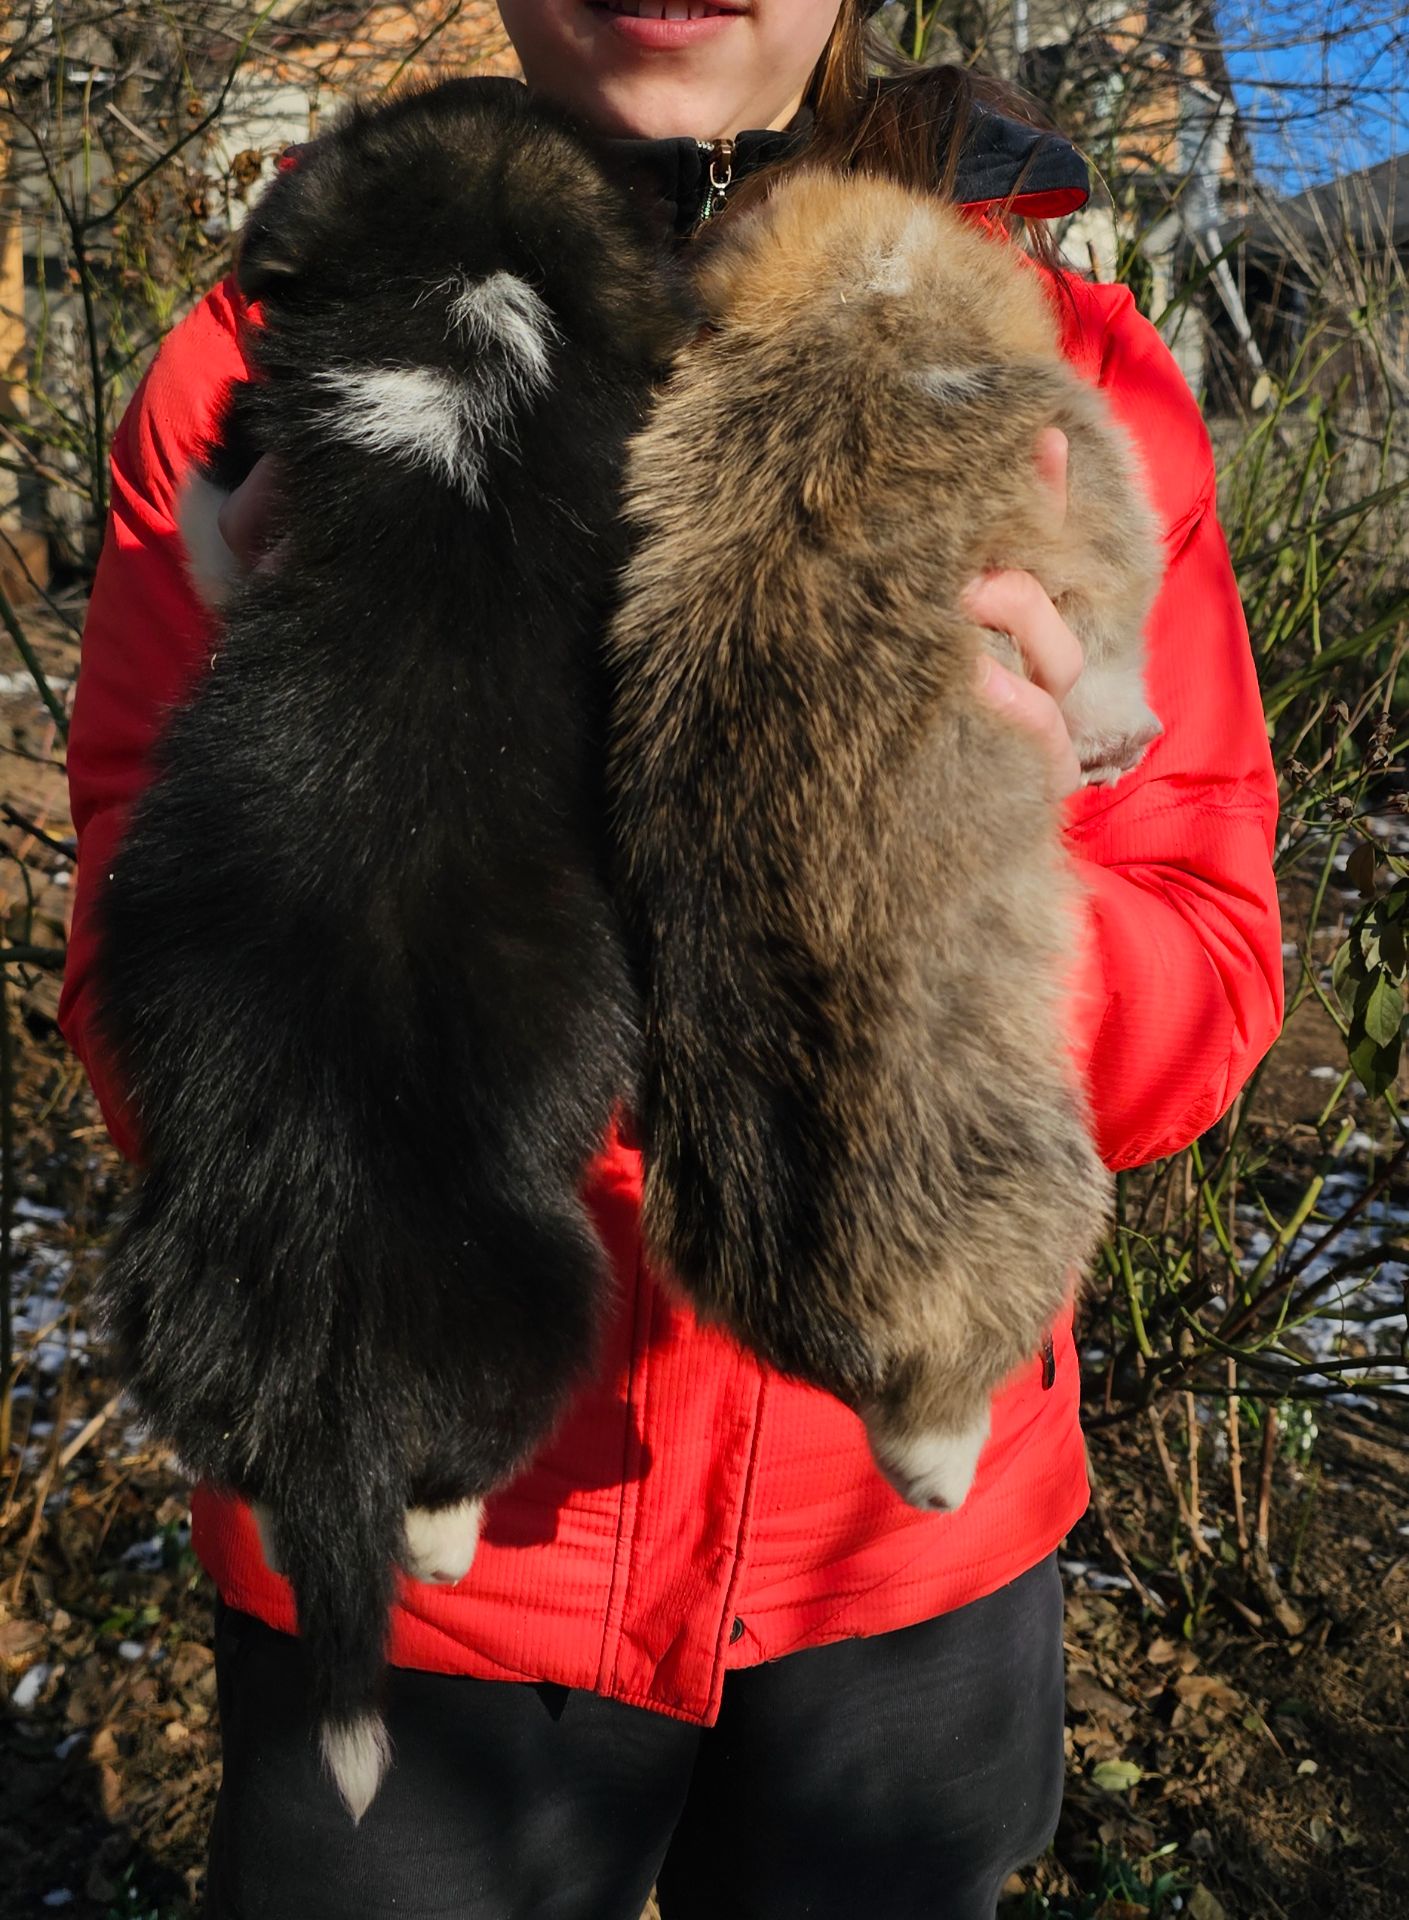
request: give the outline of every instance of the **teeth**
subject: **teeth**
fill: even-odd
[[[728,9],[708,4],[706,0],[606,0],[607,10],[642,18],[675,21],[703,19]]]

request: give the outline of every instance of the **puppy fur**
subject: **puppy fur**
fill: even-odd
[[[712,329],[684,356],[629,454],[625,505],[636,538],[607,646],[614,687],[609,779],[619,890],[647,975],[646,1079],[638,1118],[646,1160],[643,1226],[648,1252],[697,1308],[788,1372],[842,1397],[864,1417],[881,1470],[916,1505],[953,1508],[967,1494],[987,1432],[989,1396],[1038,1346],[1101,1234],[1110,1188],[1063,1054],[1063,987],[1072,947],[1071,889],[1040,749],[977,694],[976,653],[1004,644],[960,614],[959,589],[982,567],[1031,568],[1083,642],[1088,665],[1065,709],[1089,779],[1109,780],[1134,764],[1159,729],[1142,691],[1142,628],[1159,576],[1159,543],[1138,470],[1097,393],[1065,365],[1040,274],[938,202],[886,181],[797,171],[704,244],[695,282]],[[1034,465],[1034,441],[1050,425],[1070,440],[1069,516],[1058,533]]]
[[[255,364],[182,504],[194,575],[225,607],[216,662],[168,726],[102,898],[101,1017],[141,1123],[145,1167],[106,1263],[101,1300],[129,1391],[191,1470],[256,1501],[268,1554],[289,1576],[312,1659],[323,1752],[354,1818],[374,1795],[390,1755],[377,1704],[395,1562],[427,1579],[458,1579],[473,1555],[481,1502],[539,1447],[591,1358],[607,1266],[579,1188],[639,1070],[640,1000],[605,877],[601,628],[621,550],[618,495],[623,446],[687,326],[648,236],[569,119],[510,81],[478,78],[354,111],[276,182],[250,219],[239,276],[264,313],[249,341]],[[262,451],[280,459],[279,566],[235,579],[209,541],[220,496]]]

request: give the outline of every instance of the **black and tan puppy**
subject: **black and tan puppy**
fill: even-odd
[[[959,590],[982,567],[1020,565],[1036,573],[1084,644],[1087,664],[1064,709],[1089,779],[1116,779],[1160,730],[1142,692],[1142,628],[1160,572],[1155,527],[1134,462],[1095,392],[1064,363],[1039,274],[937,202],[886,181],[796,172],[721,228],[695,279],[714,330],[684,357],[629,455],[627,509],[637,537],[608,645],[615,681],[610,783],[621,901],[646,959],[647,1077],[638,1116],[646,1159],[643,1229],[648,1250],[698,1307],[785,1370],[841,1396],[863,1415],[881,1468],[916,1505],[954,1507],[966,1496],[986,1434],[992,1390],[1036,1351],[1103,1226],[1109,1186],[1064,1059],[1062,1007],[1071,890],[1039,747],[978,697],[976,654],[1002,644],[959,613]],[[1059,536],[1033,462],[1038,432],[1055,425],[1070,440],[1070,512]]]
[[[569,122],[510,80],[456,82],[349,115],[270,188],[243,241],[240,280],[264,310],[220,445],[187,490],[182,513],[198,579],[226,608],[216,663],[170,724],[103,897],[102,1014],[144,1133],[145,1171],[107,1262],[101,1300],[136,1404],[192,1471],[261,1503],[267,1551],[289,1576],[314,1663],[326,1759],[354,1817],[373,1797],[389,1758],[376,1703],[396,1561],[424,1579],[456,1579],[474,1554],[480,1501],[542,1441],[591,1358],[606,1265],[579,1187],[636,1075],[640,1005],[604,877],[602,617],[621,556],[618,489],[623,447],[684,327],[650,237]],[[277,567],[230,584],[202,573],[214,493],[253,450],[282,461]]]

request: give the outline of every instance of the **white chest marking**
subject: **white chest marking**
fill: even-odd
[[[325,372],[316,378],[339,398],[334,430],[349,444],[417,466],[426,466],[476,504],[484,504],[487,449],[511,437],[515,408],[549,385],[551,343],[558,331],[542,298],[519,277],[501,270],[476,283],[459,276],[434,290],[450,296],[446,323],[481,353],[471,370],[462,375],[443,368],[391,367]]]

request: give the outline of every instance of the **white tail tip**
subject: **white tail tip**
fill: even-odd
[[[391,1762],[392,1750],[389,1736],[379,1714],[367,1713],[348,1723],[325,1723],[321,1735],[321,1750],[324,1763],[355,1824],[359,1822],[376,1796]]]

